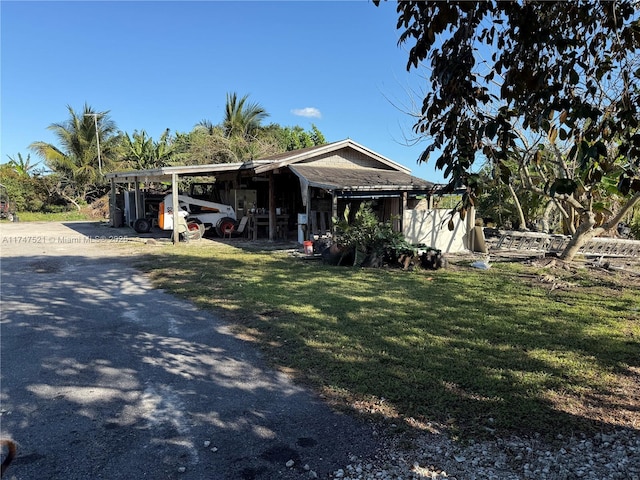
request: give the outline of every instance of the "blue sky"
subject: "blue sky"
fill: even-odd
[[[157,140],[166,127],[175,132],[188,132],[202,119],[221,122],[227,93],[248,94],[271,114],[266,123],[309,128],[313,122],[330,142],[349,138],[411,169],[414,175],[440,183],[443,175],[430,164],[418,165],[416,161],[425,145],[406,146],[413,122],[408,112],[421,103],[425,82],[420,71],[406,72],[407,51],[397,46],[395,1],[388,1],[376,7],[369,1],[293,1],[101,2],[1,1],[1,163],[20,152],[25,157],[32,141],[56,142],[46,127],[68,119],[67,105],[80,112],[86,102],[98,111],[108,111],[120,130],[131,133],[143,129]]]

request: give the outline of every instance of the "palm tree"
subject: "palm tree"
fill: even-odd
[[[225,134],[228,138],[236,136],[247,138],[252,138],[261,126],[261,122],[269,116],[265,109],[257,103],[250,103],[246,104],[249,95],[245,95],[239,101],[235,92],[233,93],[228,93],[227,96],[223,126]]]
[[[78,201],[87,201],[89,194],[104,183],[100,161],[107,171],[116,158],[119,139],[115,123],[107,116],[108,112],[97,112],[85,103],[82,114],[78,114],[68,105],[69,119],[64,122],[51,124],[47,129],[52,130],[61,147],[41,141],[34,142],[28,147],[43,159],[48,167],[60,178],[60,193],[68,200],[79,208]]]
[[[212,151],[206,156],[214,158],[216,162],[224,161],[236,162],[251,159],[264,152],[264,148],[257,135],[262,128],[261,124],[263,120],[269,116],[263,107],[256,103],[248,103],[248,94],[239,99],[236,93],[227,93],[224,118],[223,123],[216,125],[206,119],[199,122],[194,129],[194,134],[206,134],[208,140],[213,140]]]
[[[218,125],[214,125],[210,120],[204,119],[194,126],[194,130],[202,131],[210,135],[214,135],[218,133],[222,128]]]

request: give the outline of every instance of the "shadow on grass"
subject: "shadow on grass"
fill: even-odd
[[[401,416],[447,425],[460,433],[477,435],[504,432],[553,434],[559,432],[638,426],[637,376],[640,365],[638,335],[639,312],[629,307],[639,299],[637,290],[623,295],[593,295],[575,304],[523,283],[514,270],[464,271],[412,272],[352,269],[305,263],[281,254],[248,253],[230,249],[221,253],[173,253],[143,261],[144,268],[151,271],[157,285],[187,297],[204,307],[222,309],[267,349],[274,364],[296,370],[302,379],[357,399],[386,403]]]

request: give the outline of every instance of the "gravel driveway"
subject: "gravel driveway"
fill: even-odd
[[[134,233],[130,229],[118,230],[96,224],[74,223],[4,223],[0,226],[1,276],[1,433],[19,443],[18,457],[8,472],[7,478],[26,479],[242,479],[304,478],[325,477],[348,463],[350,454],[360,457],[373,453],[375,448],[371,427],[347,416],[334,413],[313,394],[291,383],[284,375],[267,369],[257,350],[233,336],[219,319],[163,292],[152,289],[146,278],[130,267],[131,257],[111,245]]]

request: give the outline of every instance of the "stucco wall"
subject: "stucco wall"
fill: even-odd
[[[450,209],[436,209],[424,210],[406,209],[403,214],[403,232],[408,242],[414,245],[423,244],[427,246],[441,250],[444,253],[455,253],[468,251],[467,241],[469,229],[468,222],[461,220],[459,215],[455,215],[454,220],[454,230],[449,232],[448,223],[450,219]]]

